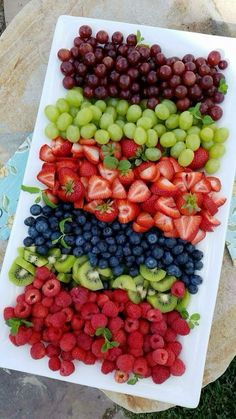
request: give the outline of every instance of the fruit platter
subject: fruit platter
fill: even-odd
[[[236,105],[234,70],[236,63],[233,39],[95,19],[60,16],[56,27],[30,152],[14,223],[1,274],[1,337],[0,366],[71,382],[195,408],[199,402],[208,342],[219,282],[229,207],[235,170],[236,136],[233,111]]]

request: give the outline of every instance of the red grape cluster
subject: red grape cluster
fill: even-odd
[[[67,90],[75,86],[82,86],[84,90],[84,95],[88,98],[104,99],[108,96],[117,97],[128,100],[131,104],[138,104],[143,99],[147,99],[147,107],[153,109],[159,102],[160,97],[174,100],[179,111],[184,111],[194,104],[200,102],[202,114],[209,113],[214,120],[218,120],[222,115],[222,109],[217,105],[224,100],[224,94],[218,90],[221,80],[225,76],[218,70],[224,70],[228,65],[226,61],[221,59],[221,54],[217,51],[210,52],[207,58],[200,57],[196,58],[191,54],[187,54],[181,59],[177,57],[168,58],[163,54],[160,45],[154,44],[150,47],[140,44],[135,34],[131,34],[124,40],[123,34],[117,31],[113,33],[111,39],[106,31],[102,30],[97,32],[96,37],[92,37],[92,29],[86,25],[82,25],[79,30],[79,36],[74,39],[74,46],[70,49],[59,49],[58,56],[62,63],[60,68],[64,75],[63,84]]]

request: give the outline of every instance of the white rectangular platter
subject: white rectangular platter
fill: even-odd
[[[48,141],[44,135],[44,128],[47,121],[44,115],[44,108],[47,104],[54,103],[60,96],[64,96],[66,92],[62,85],[62,76],[59,70],[60,63],[57,57],[57,52],[61,47],[70,48],[81,24],[87,24],[91,26],[94,34],[101,29],[106,29],[110,34],[119,29],[126,36],[130,33],[136,33],[139,29],[148,44],[159,43],[167,56],[182,56],[187,53],[191,53],[197,56],[207,56],[210,51],[216,49],[221,50],[222,54],[229,62],[229,67],[225,73],[229,89],[223,104],[224,114],[218,125],[227,126],[230,130],[230,137],[227,142],[227,153],[222,159],[221,169],[217,174],[220,178],[223,186],[221,194],[227,197],[227,203],[219,210],[219,218],[222,225],[213,233],[209,233],[204,241],[198,246],[204,253],[204,269],[200,272],[204,280],[197,294],[192,297],[189,312],[199,312],[201,316],[200,325],[181,341],[183,348],[181,356],[186,365],[186,371],[183,376],[171,378],[161,385],[155,385],[151,379],[140,380],[136,385],[119,384],[115,382],[112,374],[104,375],[100,372],[100,365],[87,366],[80,363],[76,369],[75,373],[68,377],[64,378],[48,369],[46,358],[36,361],[30,358],[28,346],[18,348],[12,345],[8,339],[8,330],[1,316],[0,325],[1,344],[0,349],[0,367],[3,367],[75,383],[143,397],[193,408],[197,406],[199,401],[208,342],[220,276],[229,208],[236,162],[236,126],[233,114],[236,108],[236,83],[235,72],[236,68],[235,39],[214,36],[125,23],[77,17],[61,16],[58,21],[54,36],[42,95],[35,127],[31,149],[23,183],[27,185],[41,186],[36,179],[36,175],[42,165],[38,157],[38,152],[41,145]],[[0,312],[8,305],[14,304],[15,297],[22,291],[8,281],[8,270],[16,254],[16,250],[26,235],[27,228],[22,221],[29,215],[29,210],[34,198],[25,192],[21,192],[15,219],[4,262],[1,275]]]

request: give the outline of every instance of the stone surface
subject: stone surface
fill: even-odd
[[[59,15],[64,14],[86,16],[100,18],[121,20],[142,24],[156,25],[170,28],[195,31],[228,36],[235,36],[236,32],[235,26],[236,18],[231,11],[231,1],[217,0],[192,2],[187,0],[146,1],[136,0],[135,7],[127,0],[122,2],[114,1],[111,8],[111,0],[87,0],[86,2],[74,0],[32,0],[18,15],[9,26],[0,39],[0,60],[1,64],[0,85],[0,152],[4,159],[9,155],[9,145],[6,141],[6,134],[31,131],[33,128],[45,73],[50,46],[56,21]],[[44,416],[60,419],[67,417],[77,418],[79,411],[79,419],[93,417],[92,412],[98,412],[96,417],[121,419],[121,414],[115,411],[112,404],[104,399],[97,390],[23,374],[12,372],[13,378],[29,387],[24,394],[24,386],[19,391],[19,411],[0,411],[0,417],[4,419],[10,417],[14,419],[28,418],[37,419],[41,417],[40,402],[47,401],[47,409]],[[236,291],[235,270],[232,266],[228,254],[225,252],[220,284],[212,329],[209,344],[204,377],[204,385],[216,380],[225,370],[235,355],[236,341],[236,314],[235,297]],[[171,407],[171,405],[135,397],[106,392],[109,398],[130,410],[136,412],[160,411]],[[33,415],[24,402],[24,395],[28,393],[33,385],[37,385],[39,401]],[[107,403],[108,415],[110,408],[112,416],[101,416],[97,401]],[[8,390],[11,395],[12,380],[7,381],[6,377],[0,381],[6,383],[6,387],[1,386],[1,392]],[[72,405],[71,409],[58,412],[57,405],[61,400],[68,408]],[[20,141],[20,137],[17,133],[11,143],[12,148],[16,148]],[[5,243],[0,243],[0,254],[3,258]],[[96,404],[93,410],[87,412],[94,400]],[[81,401],[77,403],[76,395]],[[2,394],[0,392],[0,406]],[[226,24],[229,18],[230,25]]]

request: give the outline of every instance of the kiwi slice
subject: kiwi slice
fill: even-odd
[[[174,282],[176,282],[176,277],[172,276],[170,276],[166,275],[165,278],[158,282],[152,282],[152,288],[157,291],[162,292],[166,291],[170,289]]]
[[[26,261],[22,258],[21,257],[17,257],[15,260],[16,264],[23,268],[33,275],[35,275],[35,273],[36,269],[34,265]]]
[[[132,291],[136,291],[136,286],[134,280],[131,276],[127,275],[122,275],[118,277],[114,280],[114,281],[112,285],[113,288],[117,288],[124,289]]]
[[[97,270],[97,269],[92,267],[89,262],[86,262],[82,264],[78,270],[79,283],[84,287],[90,290],[94,291],[98,290],[103,289],[103,284],[100,278],[100,276]]]
[[[54,265],[57,272],[68,273],[70,272],[76,260],[75,256],[71,255],[61,255],[67,257],[65,259],[61,257],[61,258],[56,261]]]
[[[148,295],[147,300],[154,308],[159,309],[162,313],[166,313],[171,311],[174,310],[177,304],[177,297],[176,297],[169,293],[159,293],[153,296],[149,296]]]
[[[190,293],[186,290],[184,295],[183,298],[178,300],[178,303],[176,307],[176,310],[180,312],[186,309],[189,303],[190,299]]]
[[[98,271],[101,276],[106,280],[112,278],[113,276],[112,272],[110,268],[106,268],[102,269],[101,268],[97,268]]]
[[[18,256],[19,256],[23,258],[24,258],[24,254],[25,248],[23,247],[18,247],[17,252],[18,252]]]
[[[133,279],[137,288],[137,286],[142,286],[143,288],[144,284],[144,279],[141,275],[137,275],[137,276],[133,278]]]
[[[34,276],[26,269],[16,263],[17,258],[12,264],[8,273],[9,279],[12,283],[18,286],[24,286],[28,285],[32,283],[34,279]]]
[[[140,296],[139,292],[128,290],[128,296],[131,301],[136,304],[139,304],[142,300],[141,296]]]
[[[152,282],[155,281],[155,282],[160,281],[166,276],[166,272],[164,270],[156,268],[152,269],[147,268],[145,265],[141,265],[140,268],[140,274],[147,280]]]
[[[54,248],[49,250],[47,255],[48,261],[48,263],[53,265],[54,264],[55,264],[58,259],[62,257],[60,249],[56,248]]]
[[[59,273],[57,276],[57,279],[61,282],[65,283],[69,283],[72,279],[72,275],[71,274],[61,273],[63,272]]]
[[[30,251],[25,249],[24,252],[24,259],[28,262],[29,262],[38,267],[41,267],[47,264],[48,262],[48,261],[45,257],[41,256],[36,253],[30,252]]]
[[[23,248],[31,252],[36,253],[36,246],[33,245],[29,247],[28,247]]]
[[[79,272],[79,268],[88,260],[86,256],[82,256],[77,258],[73,266],[72,271],[72,275],[73,279],[77,284],[80,283]]]

